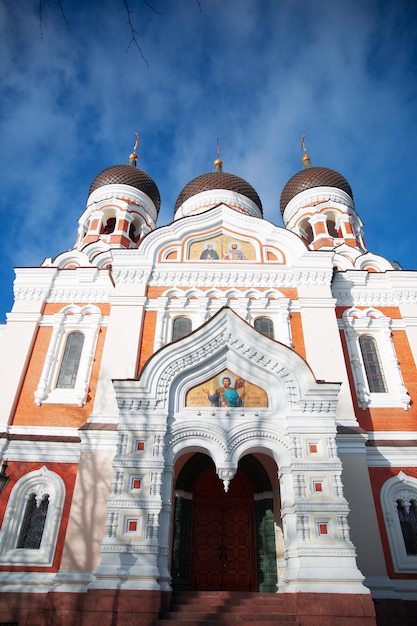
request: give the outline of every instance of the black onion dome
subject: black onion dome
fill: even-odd
[[[334,170],[327,168],[314,166],[302,170],[295,174],[285,185],[281,194],[280,203],[280,208],[282,215],[288,203],[299,193],[306,190],[318,187],[335,187],[345,192],[353,199],[352,190],[347,180],[339,173]]]
[[[214,189],[223,189],[232,191],[240,194],[246,197],[256,204],[262,215],[262,203],[255,189],[245,180],[233,174],[221,171],[213,172],[201,175],[195,178],[184,187],[179,195],[175,204],[174,212],[188,199],[202,192]]]
[[[161,202],[159,190],[153,179],[144,171],[132,165],[115,165],[105,169],[94,178],[89,190],[89,195],[97,189],[103,186],[111,184],[124,184],[135,188],[146,194],[152,200],[159,212]]]

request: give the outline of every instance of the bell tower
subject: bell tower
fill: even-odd
[[[160,196],[158,188],[152,178],[145,172],[137,167],[138,156],[137,151],[139,138],[136,133],[136,141],[133,150],[129,158],[129,164],[111,166],[104,170],[96,176],[90,187],[86,209],[79,220],[78,234],[75,247],[80,250],[93,243],[99,241],[111,248],[119,248],[130,249],[137,248],[142,238],[149,232],[155,229],[157,216],[160,208]]]
[[[312,166],[310,157],[307,153],[303,135],[301,143],[303,152],[303,169],[294,175],[286,184],[281,195],[280,206],[285,227],[294,232],[303,239],[310,249],[333,249],[343,244],[356,249],[362,253],[366,251],[362,228],[362,223],[355,210],[352,191],[348,181],[340,174],[332,169]]]

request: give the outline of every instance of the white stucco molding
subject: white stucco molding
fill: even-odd
[[[113,381],[121,415],[125,412],[158,408],[162,410],[170,402],[169,410],[174,412],[185,407],[185,396],[189,389],[205,381],[216,372],[228,367],[266,390],[268,394],[268,407],[270,411],[281,412],[288,406],[297,413],[314,412],[327,412],[334,415],[339,389],[339,383],[317,383],[309,367],[299,355],[285,345],[271,340],[259,334],[230,309],[224,308],[197,330],[181,340],[161,348],[145,367],[139,381]]]
[[[16,277],[14,283],[14,295],[15,301],[25,300],[28,301],[45,301],[49,295],[50,291],[58,272],[57,268],[45,267],[47,268],[15,268]]]
[[[82,223],[88,214],[102,208],[103,205],[113,204],[114,206],[123,208],[128,207],[135,211],[139,211],[147,216],[150,216],[154,223],[157,218],[157,208],[148,195],[138,189],[126,184],[117,184],[114,183],[101,186],[92,192],[88,198],[87,207],[85,212],[80,218],[79,222]]]
[[[21,477],[12,489],[0,533],[0,564],[50,567],[53,562],[66,492],[65,485],[61,477],[44,466],[39,469]],[[30,549],[18,547],[19,538],[25,514],[27,504],[31,496],[35,496],[37,502],[46,497],[48,498],[48,507],[40,545],[38,549]]]
[[[311,214],[317,211],[315,204],[320,206],[320,210],[327,208],[331,209],[338,208],[339,204],[344,213],[349,210],[354,212],[354,204],[352,199],[347,193],[340,189],[335,187],[319,186],[321,187],[310,188],[299,193],[290,200],[285,209],[283,216],[284,223],[290,228],[301,212],[306,213],[310,210]]]
[[[174,219],[178,219],[191,216],[195,214],[204,212],[212,208],[223,204],[231,207],[235,210],[254,217],[262,217],[261,211],[255,203],[246,196],[228,189],[211,189],[193,195],[177,208]]]
[[[348,270],[341,272],[336,272],[333,278],[332,287],[332,292],[337,301],[337,306],[397,306],[409,304],[417,304],[417,271],[394,270],[379,272],[369,272],[365,270]]]
[[[391,319],[372,306],[364,310],[352,307],[343,312],[341,328],[344,330],[351,363],[351,368],[356,390],[359,406],[363,409],[370,407],[401,407],[408,411],[411,400],[405,387],[400,367],[391,335]],[[386,382],[386,391],[377,393],[370,391],[361,349],[359,341],[362,336],[369,336],[374,339],[378,352],[383,375]]]
[[[83,406],[87,397],[89,383],[93,365],[95,350],[102,318],[101,311],[97,306],[90,304],[82,307],[73,304],[62,308],[60,312],[53,315],[53,329],[39,383],[34,395],[35,402],[39,407],[42,403],[65,404],[76,404]],[[75,331],[80,332],[85,336],[74,387],[69,389],[58,388],[56,384],[68,336]]]

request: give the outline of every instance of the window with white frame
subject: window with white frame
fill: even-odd
[[[96,345],[102,317],[100,309],[92,304],[82,307],[71,305],[66,307],[52,317],[52,334],[39,383],[35,393],[35,402],[38,406],[44,403],[62,403],[75,404],[82,406],[86,401]]]
[[[44,466],[40,469],[23,476],[16,484],[11,493],[0,533],[0,564],[21,565],[52,566],[54,557],[65,498],[65,486],[61,477]]]
[[[172,340],[175,341],[184,337],[190,334],[192,330],[192,323],[190,318],[186,316],[179,316],[174,318],[172,326]]]
[[[341,325],[345,332],[346,339],[359,406],[363,409],[370,407],[401,407],[407,410],[410,405],[410,398],[404,385],[400,367],[396,354],[391,332],[391,318],[385,316],[379,311],[373,308],[361,310],[354,307],[344,312]]]
[[[81,359],[83,345],[85,337],[83,333],[77,331],[67,334],[65,347],[57,379],[56,388],[63,388],[72,389],[75,387],[77,375]]]
[[[363,334],[358,339],[363,361],[369,389],[370,393],[383,393],[387,392],[384,376],[381,365],[378,351],[375,339],[371,336]]]
[[[254,328],[259,332],[269,338],[274,340],[274,326],[273,322],[270,318],[266,317],[257,317],[254,321]]]
[[[382,486],[380,497],[394,570],[399,573],[417,573],[417,479],[400,471],[398,475],[391,478]]]

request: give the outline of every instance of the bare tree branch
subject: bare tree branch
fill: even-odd
[[[147,0],[143,0],[144,4],[150,8],[155,14],[159,15],[163,15],[163,14],[155,9]]]
[[[46,4],[51,9],[51,4],[46,0],[39,0],[39,20],[40,38],[43,39],[43,4]],[[61,15],[64,21],[67,26],[68,30],[70,30],[69,22],[68,21],[63,7],[62,0],[56,0],[61,12]]]
[[[70,28],[69,23],[66,17],[62,2],[62,0],[57,0],[59,8],[60,8],[62,17],[67,26],[68,30],[70,30]]]
[[[42,23],[43,25],[42,7],[42,0],[39,0],[39,22],[40,34],[40,38],[43,39],[43,28]]]
[[[126,50],[126,54],[128,52],[132,44],[134,44],[138,50],[143,60],[148,68],[149,70],[149,64],[143,53],[141,48],[136,38],[137,32],[134,28],[131,18],[131,14],[133,13],[130,9],[127,0],[123,0],[124,5],[126,10],[128,20],[127,22],[129,26],[131,33],[131,39]]]

